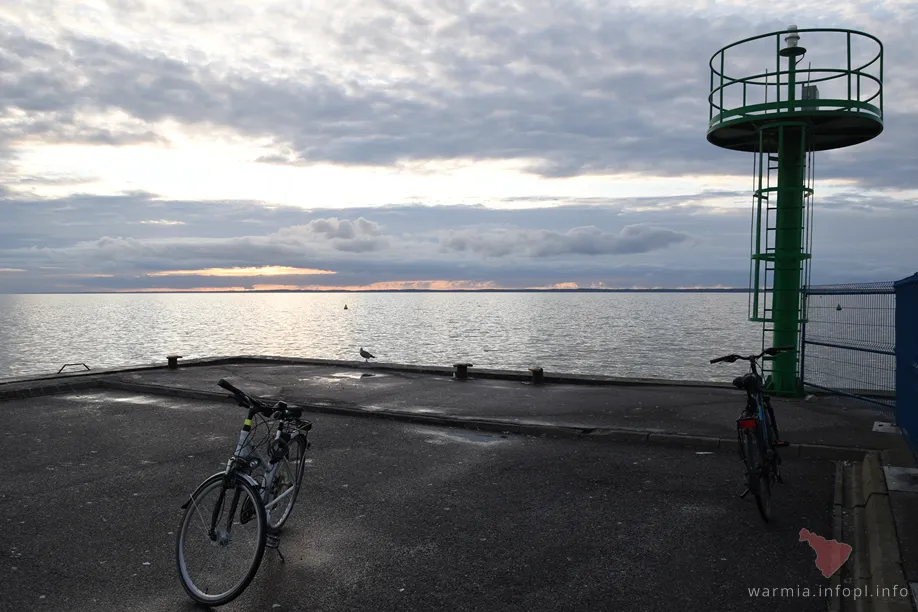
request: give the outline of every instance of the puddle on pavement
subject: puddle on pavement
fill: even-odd
[[[492,444],[501,442],[507,439],[499,434],[484,434],[475,432],[456,430],[458,431],[446,431],[419,427],[411,428],[413,432],[426,436],[430,436],[424,441],[430,444],[441,445],[451,442],[462,442],[474,444]]]
[[[384,375],[376,373],[358,372],[341,372],[332,374],[329,376],[317,376],[298,379],[302,382],[318,381],[331,382],[340,382],[344,380],[359,380],[372,377],[377,378],[386,376]]]
[[[51,395],[46,399],[67,401],[68,402],[77,401],[85,403],[126,403],[144,405],[167,405],[178,402],[178,400],[148,395],[115,396],[105,393],[69,393],[71,394]]]

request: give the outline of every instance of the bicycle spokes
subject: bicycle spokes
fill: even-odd
[[[263,553],[265,534],[264,511],[258,503],[257,491],[239,482],[230,491],[224,491],[223,478],[216,478],[196,492],[183,520],[178,536],[177,549],[180,576],[186,590],[195,600],[211,605],[225,603],[238,595],[251,579]],[[212,522],[205,523],[198,518],[203,515],[211,517]],[[251,517],[243,517],[246,507],[253,509]]]

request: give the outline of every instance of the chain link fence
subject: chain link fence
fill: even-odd
[[[801,375],[805,387],[854,398],[890,409],[895,409],[896,387],[896,296],[893,282],[810,286],[805,292],[806,322],[802,330]]]

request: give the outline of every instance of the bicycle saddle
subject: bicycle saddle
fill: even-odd
[[[745,375],[735,378],[732,383],[736,388],[750,392],[754,392],[758,390],[758,378],[751,373],[744,374]]]

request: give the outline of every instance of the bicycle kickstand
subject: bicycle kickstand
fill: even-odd
[[[741,499],[744,499],[748,494],[750,491],[751,490],[747,487],[743,492],[743,493],[739,495],[740,500]]]
[[[276,535],[268,535],[266,542],[266,547],[275,549],[280,558],[281,562],[285,564],[285,559],[283,555],[279,549],[279,537]]]

